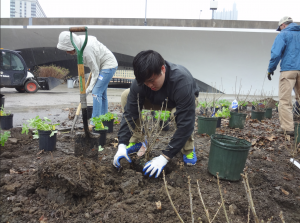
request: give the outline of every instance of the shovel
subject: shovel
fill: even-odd
[[[74,130],[74,127],[78,119],[78,117],[80,113],[81,108],[81,104],[80,102],[76,111],[76,113],[72,126],[71,130],[71,134],[73,134]],[[90,82],[92,74],[92,71],[89,75],[87,82],[85,86],[88,86]]]
[[[69,29],[70,33],[70,38],[71,42],[75,49],[77,54],[78,71],[79,79],[80,99],[84,130],[84,134],[76,134],[75,141],[75,156],[82,156],[90,158],[97,159],[98,157],[99,137],[101,136],[98,134],[89,132],[88,127],[87,111],[86,92],[85,78],[84,71],[83,56],[83,52],[86,46],[88,39],[87,27],[72,27]],[[79,50],[73,41],[72,32],[85,32],[85,40],[81,48]]]

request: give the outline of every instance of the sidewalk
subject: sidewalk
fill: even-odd
[[[67,84],[62,84],[51,90],[40,90],[33,94],[25,93],[19,93],[13,88],[1,88],[1,94],[4,94],[5,102],[5,110],[10,112],[14,114],[13,123],[13,127],[22,126],[25,121],[38,115],[41,117],[47,117],[56,122],[62,122],[69,118],[68,117],[69,111],[65,110],[68,108],[77,108],[80,102],[80,95],[79,88],[73,88],[71,89],[67,88]],[[109,105],[119,104],[121,100],[121,94],[125,89],[108,88],[107,91]],[[87,97],[87,101],[88,105],[92,105],[92,97],[90,93]]]

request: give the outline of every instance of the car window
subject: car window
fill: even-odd
[[[0,69],[3,70],[11,70],[10,62],[11,54],[12,53],[1,51],[0,60]]]
[[[11,66],[12,70],[17,70],[21,71],[19,70],[24,70],[24,67],[22,62],[19,57],[18,58],[15,54],[11,54]]]

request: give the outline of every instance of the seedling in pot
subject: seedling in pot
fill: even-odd
[[[158,112],[160,111],[155,111],[155,119],[158,119],[166,122],[169,118],[170,116],[170,111],[164,111]]]
[[[103,116],[103,121],[109,121],[113,119],[116,121],[113,123],[117,124],[118,122],[118,118],[117,114],[112,113],[108,112]]]
[[[55,130],[55,126],[60,125],[58,124],[52,124],[52,121],[46,117],[44,117],[44,120],[40,119],[39,116],[35,116],[37,117],[30,119],[26,121],[30,123],[28,125],[24,123],[23,126],[22,130],[22,134],[26,133],[27,135],[29,131],[29,127],[36,129],[32,132],[34,133],[33,138],[35,139],[39,139],[38,130],[43,131],[51,131],[50,137],[52,137],[56,132],[57,134],[57,130]]]
[[[103,121],[109,121],[107,116],[103,115],[99,115],[101,116],[91,118],[91,120],[93,123],[95,127],[93,128],[97,131],[102,130],[107,130],[108,128],[108,127],[103,125]]]
[[[10,131],[4,131],[4,132],[0,134],[0,142],[1,146],[4,146],[10,136]],[[0,130],[1,132],[1,128]]]
[[[230,118],[230,112],[229,108],[223,107],[222,110],[218,110],[218,111],[215,116],[218,117],[226,118]]]

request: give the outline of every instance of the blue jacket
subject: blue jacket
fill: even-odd
[[[284,29],[278,34],[273,44],[271,51],[271,58],[269,63],[268,72],[272,72],[275,71],[278,64],[281,59],[281,71],[300,70],[300,26],[295,23],[291,23]]]

